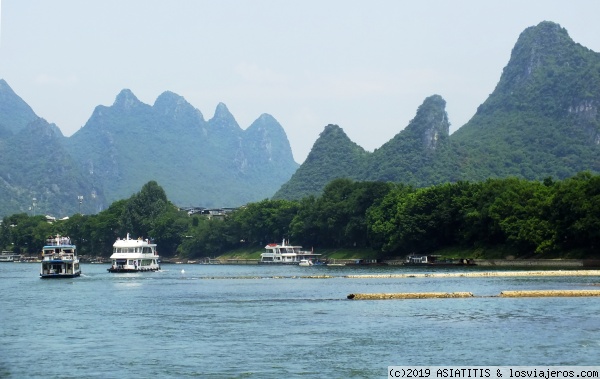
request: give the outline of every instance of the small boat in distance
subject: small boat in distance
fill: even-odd
[[[301,246],[295,246],[289,245],[289,242],[284,239],[281,244],[272,243],[265,246],[265,252],[261,254],[258,264],[294,264],[298,265],[303,260],[317,260],[322,254],[315,254],[311,251],[303,251]]]
[[[112,265],[107,270],[112,273],[151,271],[156,271],[160,269],[159,258],[157,251],[157,245],[148,239],[131,239],[129,233],[125,239],[118,238],[113,245],[113,252],[110,258]]]
[[[466,259],[462,258],[458,259],[440,259],[440,257],[435,255],[424,255],[412,254],[407,256],[405,260],[404,265],[411,266],[475,266],[476,264],[473,259]]]
[[[350,262],[346,262],[344,266],[387,266],[388,264],[378,259],[355,259]]]
[[[313,266],[313,262],[311,260],[307,259],[303,259],[299,261],[299,266],[307,267],[309,266]]]
[[[79,261],[77,254],[76,247],[71,241],[69,237],[62,237],[58,235],[55,237],[51,237],[46,240],[46,244],[42,250],[42,258],[40,276],[42,278],[71,278],[81,276],[81,271]]]

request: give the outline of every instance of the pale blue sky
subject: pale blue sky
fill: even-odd
[[[600,2],[592,0],[556,1],[501,0],[405,1],[304,0],[300,1],[262,0],[51,0],[3,0],[1,4],[0,55],[0,75],[41,117],[56,124],[67,137],[84,125],[97,105],[111,105],[119,91],[127,87],[144,103],[151,104],[166,90],[180,94],[210,120],[219,101],[226,104],[242,128],[246,128],[263,113],[269,113],[279,121],[287,133],[296,161],[303,162],[324,126],[331,123],[340,125],[354,142],[370,151],[382,145],[406,126],[424,99],[433,94],[440,94],[446,101],[452,132],[464,124],[493,90],[520,32],[544,20],[560,23],[575,41],[595,51],[600,51]]]

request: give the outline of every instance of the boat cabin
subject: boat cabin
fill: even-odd
[[[40,275],[42,278],[63,277],[75,277],[80,275],[81,271],[78,257],[77,256],[76,246],[72,244],[70,238],[57,236],[47,239],[46,244],[42,250],[42,258]]]
[[[259,261],[260,264],[298,264],[303,260],[309,260],[313,261],[318,260],[321,254],[316,254],[311,251],[303,251],[301,246],[296,246],[290,245],[287,241],[283,240],[282,244],[272,243],[265,246],[265,252],[261,254],[261,257]]]

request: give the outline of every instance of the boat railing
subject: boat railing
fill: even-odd
[[[47,260],[74,260],[75,256],[74,254],[54,253],[44,253],[44,259]]]
[[[64,237],[56,236],[58,237],[53,237],[46,239],[46,245],[49,246],[71,245],[71,241],[69,237]]]

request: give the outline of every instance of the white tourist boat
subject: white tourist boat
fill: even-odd
[[[81,272],[79,260],[77,253],[76,247],[71,241],[69,237],[62,237],[58,235],[55,237],[48,238],[42,250],[42,258],[40,276],[42,278],[71,278],[80,276]]]
[[[129,272],[156,271],[160,269],[159,258],[157,251],[157,245],[153,243],[149,240],[140,238],[136,239],[131,239],[129,233],[125,239],[117,239],[113,246],[113,251],[111,257],[111,267],[107,269],[110,272]]]
[[[21,255],[19,254],[15,254],[10,251],[2,251],[2,253],[0,255],[0,262],[19,262],[21,258]]]
[[[291,245],[284,239],[281,244],[272,243],[265,246],[265,252],[261,254],[259,264],[294,264],[298,265],[303,260],[311,260],[309,261],[317,260],[322,254],[315,254],[311,251],[303,251],[301,246],[295,246]]]

